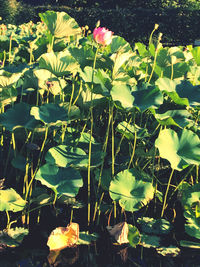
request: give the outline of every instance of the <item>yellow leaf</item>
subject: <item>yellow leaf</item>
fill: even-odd
[[[47,245],[49,246],[50,250],[50,251],[54,250],[59,250],[63,249],[67,247],[71,247],[76,244],[79,238],[79,225],[76,223],[72,223],[65,227],[59,227],[53,230],[50,235],[48,239]]]

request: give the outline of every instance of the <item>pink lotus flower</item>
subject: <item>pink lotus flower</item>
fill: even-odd
[[[110,31],[104,27],[97,27],[99,28],[95,28],[93,32],[93,36],[95,41],[99,44],[103,45],[104,46],[109,45],[112,41],[112,37],[113,33],[114,32]]]

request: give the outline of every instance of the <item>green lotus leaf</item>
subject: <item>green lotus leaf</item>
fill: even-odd
[[[13,158],[11,162],[12,166],[20,170],[25,171],[26,167],[26,162],[27,164],[26,158],[21,155],[17,155],[17,156]]]
[[[62,52],[55,53],[53,52],[46,53],[41,56],[39,60],[39,66],[41,69],[45,69],[50,71],[53,74],[58,77],[71,74],[75,75],[77,72],[79,68],[79,65],[75,59],[68,53],[62,51]]]
[[[184,213],[184,217],[186,218],[185,229],[186,233],[189,235],[198,239],[200,239],[200,216],[198,217],[196,217],[196,215],[195,211],[194,211],[190,209],[191,210],[186,210]]]
[[[80,69],[80,77],[87,83],[92,84],[92,78],[93,80],[93,92],[97,94],[109,95],[109,92],[112,86],[111,84],[111,80],[109,76],[104,70],[100,69],[95,70],[93,75],[93,68],[89,66],[86,66],[82,72]]]
[[[189,248],[200,249],[200,243],[192,241],[185,240],[181,240],[180,242],[180,246]]]
[[[79,238],[77,244],[78,245],[90,245],[92,242],[97,240],[99,236],[97,235],[99,234],[95,233],[90,234],[87,232],[80,232],[79,234]]]
[[[145,234],[141,234],[141,238],[140,245],[144,246],[142,247],[151,248],[156,248],[160,246],[161,238],[160,236],[150,235]]]
[[[105,47],[104,52],[106,55],[117,54],[121,54],[126,53],[130,51],[132,51],[132,49],[130,45],[123,37],[117,36],[113,36],[111,44]]]
[[[123,85],[116,85],[112,87],[111,92],[110,91],[113,101],[114,101],[121,104],[122,107],[126,109],[130,109],[133,108],[133,103],[135,98],[134,97],[131,93],[130,87],[122,84]]]
[[[18,93],[15,87],[11,86],[9,87],[8,87],[1,89],[0,87],[0,107],[4,107],[10,104],[10,103],[14,103],[16,101]]]
[[[18,81],[22,74],[23,73],[13,73],[15,74],[4,72],[3,75],[0,75],[0,91],[1,93],[1,89],[4,88],[10,87],[11,85]]]
[[[200,66],[200,47],[198,46],[193,48],[192,47],[191,52],[195,61],[198,66]]]
[[[144,218],[139,218],[137,221],[141,228],[141,231],[147,234],[152,234],[161,235],[168,234],[170,232],[171,228],[171,223],[164,219],[157,219],[157,220],[152,218],[146,217],[142,217]]]
[[[170,247],[162,247],[156,248],[157,253],[163,255],[161,256],[175,257],[179,255],[180,253],[180,249],[178,247],[172,246],[168,246]]]
[[[113,200],[118,201],[119,201],[120,206],[126,210],[127,211],[133,212],[137,210],[138,210],[149,202],[154,196],[154,189],[151,182],[145,181],[145,178],[143,173],[141,173],[135,169],[128,169],[119,173],[115,176],[113,181],[111,181],[109,189],[110,196]]]
[[[139,243],[140,241],[140,233],[137,228],[137,227],[134,226],[130,224],[128,224],[129,232],[128,231],[128,236],[129,244],[132,245],[130,246],[135,248]]]
[[[111,169],[108,169],[104,168],[102,172],[101,177],[100,176],[100,171],[101,170],[97,169],[94,171],[95,175],[95,178],[98,183],[100,178],[101,180],[101,185],[104,190],[109,191],[110,182],[112,181],[112,176]]]
[[[132,91],[132,94],[134,98],[134,105],[138,107],[141,111],[143,111],[149,108],[157,109],[163,102],[163,96],[157,86],[150,85],[146,85],[146,84],[139,87],[140,86],[135,86]]]
[[[83,166],[87,166],[88,164],[88,156],[82,149],[78,148],[72,148],[64,145],[60,145],[55,147],[50,148],[46,154],[45,159],[48,163],[57,165],[60,167],[68,167],[72,165],[81,167]]]
[[[200,106],[200,86],[193,86],[189,81],[185,80],[176,86],[176,91],[180,98],[186,98],[188,101],[189,105],[193,107]]]
[[[70,53],[76,60],[79,64],[81,69],[83,70],[85,66],[90,66],[92,67],[93,65],[95,54],[92,48],[90,46],[89,48],[85,46],[79,47],[72,46],[68,49]]]
[[[60,168],[57,166],[48,163],[39,168],[39,169],[36,174],[36,175],[35,179],[39,181],[44,185],[53,190],[58,196],[65,195],[69,196],[70,197],[74,197],[78,194],[79,188],[83,186],[83,181],[81,176],[79,172],[71,167],[67,168]]]
[[[173,125],[177,126],[181,128],[183,128],[188,125],[191,121],[189,118],[191,117],[191,114],[186,110],[169,110],[166,112],[161,114],[157,113],[155,115],[156,120],[162,125],[167,125],[165,126],[172,125]]]
[[[0,115],[0,124],[4,126],[7,130],[12,131],[17,127],[23,127],[27,129],[34,129],[37,123],[37,122],[34,117],[30,114],[31,107],[27,104],[22,102],[21,103],[15,104],[14,107],[8,109],[5,113],[1,114]]]
[[[76,21],[67,14],[68,13],[62,12],[47,11],[44,13],[39,13],[39,15],[41,19],[47,26],[47,27],[52,35],[57,38],[61,38],[68,37],[76,35],[79,35],[81,32],[81,30],[79,26]]]
[[[194,208],[197,204],[199,207],[200,203],[200,185],[199,183],[192,185],[192,186],[187,183],[185,183],[179,188],[179,192],[181,195],[181,202],[184,208],[186,209],[190,208]]]
[[[75,148],[63,145],[58,145],[60,146],[54,147],[49,149],[45,157],[45,159],[48,163],[57,165],[60,167],[68,167],[70,166],[82,168],[87,168],[88,166],[88,154],[87,154],[80,148]],[[98,152],[93,152],[91,156],[91,168],[94,167],[99,166],[102,162],[102,158],[104,157],[104,153],[100,151],[96,151]]]
[[[135,136],[135,131],[137,135],[137,139],[141,139],[148,136],[148,133],[146,128],[142,128],[135,124],[136,125],[132,125],[127,122],[123,121],[118,124],[116,130],[122,134],[129,140],[134,140]]]
[[[157,80],[156,80],[155,84],[157,85],[160,90],[160,91],[171,92],[175,92],[177,84],[179,83],[174,80],[172,80],[168,78],[164,77],[165,78],[160,78]]]
[[[167,159],[170,163],[172,168],[177,170],[180,171],[188,166],[188,165],[193,164],[199,165],[200,161],[200,142],[199,138],[196,134],[189,130],[185,129],[179,131],[178,133],[170,129],[166,129],[161,131],[158,137],[155,142],[155,145],[158,149],[161,157]]]
[[[28,229],[26,229],[21,227],[18,227],[14,228],[10,228],[6,230],[0,231],[0,243],[8,247],[18,247],[22,242],[25,236],[28,235],[29,232]]]
[[[67,111],[62,107],[57,104],[49,103],[47,104],[45,104],[39,107],[32,107],[31,110],[30,114],[35,117],[36,120],[40,120],[41,121],[45,124],[56,124],[61,122],[65,122],[69,120],[67,113]]]
[[[23,210],[26,204],[26,201],[21,198],[21,197],[14,189],[10,188],[11,189],[0,190],[0,211],[10,211],[17,212]]]

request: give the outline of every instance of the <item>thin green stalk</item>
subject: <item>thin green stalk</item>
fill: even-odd
[[[174,171],[174,169],[172,169],[168,182],[166,192],[165,193],[163,205],[161,215],[161,219],[163,217],[166,206],[167,197],[170,185]]]
[[[108,140],[110,129],[111,119],[113,114],[110,111],[110,101],[109,104],[109,116],[108,125],[107,127],[105,140],[103,146],[103,152],[106,152],[107,150]],[[104,163],[105,158],[103,158],[103,163],[102,161],[99,177],[97,189],[97,194],[96,192],[97,198],[99,197],[98,196],[101,184],[101,180],[103,171]],[[98,203],[98,199],[97,199],[95,203],[95,205],[93,217],[93,222],[94,222],[96,217],[97,207],[99,206]]]
[[[8,211],[6,209],[7,220],[7,224],[6,228],[9,229],[10,221],[10,216]]]
[[[68,115],[70,113],[72,102],[74,94],[75,88],[75,83],[74,78],[73,76],[72,85],[72,91],[69,104],[68,111]]]
[[[8,58],[9,64],[11,62],[12,52],[12,35],[11,33],[9,44],[9,60]]]
[[[94,75],[96,63],[98,51],[99,50],[99,46],[97,46],[97,47],[94,59],[92,73],[92,82],[91,87],[90,112],[90,120],[91,124],[90,131],[89,151],[88,152],[88,180],[87,178],[88,185],[87,190],[88,188],[88,226],[90,225],[90,221],[91,205],[90,201],[91,195],[91,161],[92,143],[93,125],[94,121],[93,120],[93,95],[94,79]]]
[[[73,103],[74,106],[77,101],[83,88],[82,87],[82,79],[80,83],[80,87],[78,93],[78,94]]]

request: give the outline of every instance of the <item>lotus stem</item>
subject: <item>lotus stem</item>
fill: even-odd
[[[169,189],[169,188],[171,181],[174,171],[174,169],[172,169],[168,182],[166,192],[165,193],[163,205],[161,215],[161,219],[163,217],[166,206],[167,197]]]

